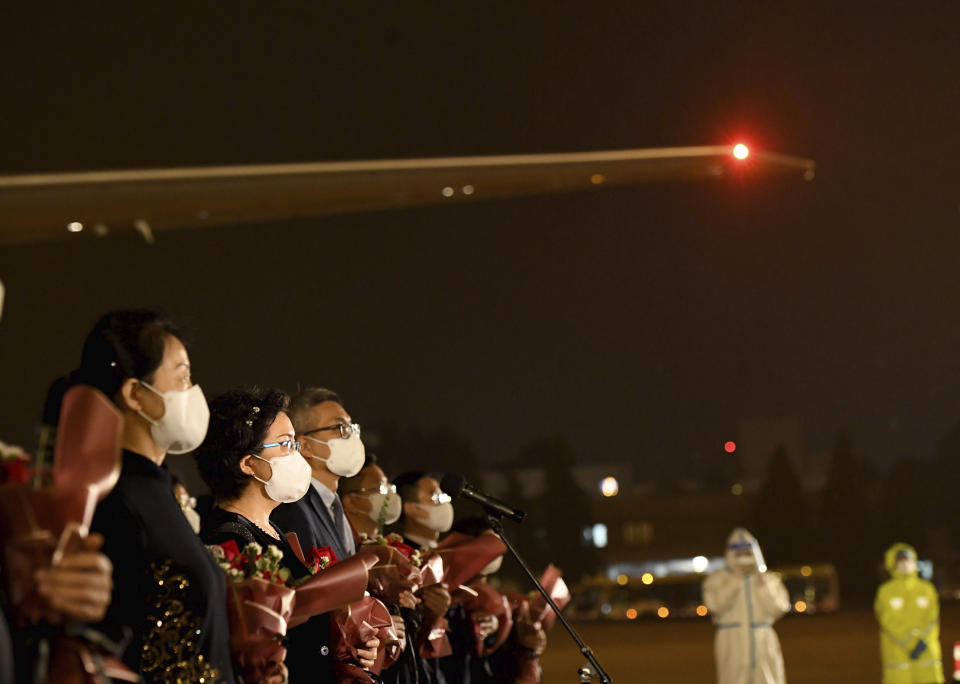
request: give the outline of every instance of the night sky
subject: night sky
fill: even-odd
[[[839,428],[849,431],[856,450],[882,465],[907,454],[931,458],[939,435],[960,417],[960,3],[659,3],[622,2],[363,3],[137,3],[4,8],[0,17],[2,173],[123,168],[543,152],[748,142],[752,146],[816,159],[817,178],[668,184],[163,234],[152,247],[132,237],[0,248],[0,275],[8,290],[0,333],[1,437],[31,447],[46,385],[77,364],[83,337],[101,311],[123,306],[160,305],[192,328],[195,376],[209,396],[236,384],[323,384],[341,392],[355,421],[457,430],[486,462],[506,460],[538,436],[566,438],[581,461],[629,461],[679,474],[695,453],[718,453],[744,418],[798,416],[804,421],[808,450],[828,451]]]

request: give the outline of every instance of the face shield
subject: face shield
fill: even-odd
[[[750,571],[766,572],[767,567],[757,540],[747,531],[739,528],[733,532],[728,540],[725,557],[728,566],[735,569]]]
[[[903,574],[912,575],[917,572],[917,560],[916,555],[909,551],[904,549],[897,553],[894,566],[896,571]]]

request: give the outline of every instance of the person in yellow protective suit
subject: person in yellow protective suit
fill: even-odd
[[[717,628],[714,645],[718,684],[785,684],[786,680],[780,643],[772,624],[790,609],[789,594],[778,575],[768,572],[757,540],[744,528],[736,528],[728,539],[725,556],[726,566],[708,575],[703,586],[703,598]]]
[[[935,586],[917,575],[917,555],[914,548],[904,543],[897,543],[890,547],[885,554],[885,566],[892,577],[879,587],[873,607],[879,624],[884,684],[920,684],[944,682],[939,634],[939,602]]]

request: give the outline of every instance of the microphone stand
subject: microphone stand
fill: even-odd
[[[578,646],[581,653],[593,669],[592,673],[587,667],[580,668],[578,674],[580,682],[591,682],[595,673],[601,684],[612,684],[612,680],[600,664],[589,647],[582,640],[574,629],[563,616],[560,610],[513,545],[504,534],[502,523],[502,514],[498,511],[494,511],[487,509],[487,516],[491,529],[499,536],[511,554],[518,562],[548,604],[555,612],[557,617],[565,629]]]

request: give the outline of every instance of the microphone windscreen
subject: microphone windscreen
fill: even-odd
[[[440,484],[441,489],[452,498],[455,499],[459,497],[466,483],[465,477],[459,474],[453,473],[446,473],[442,478]]]

